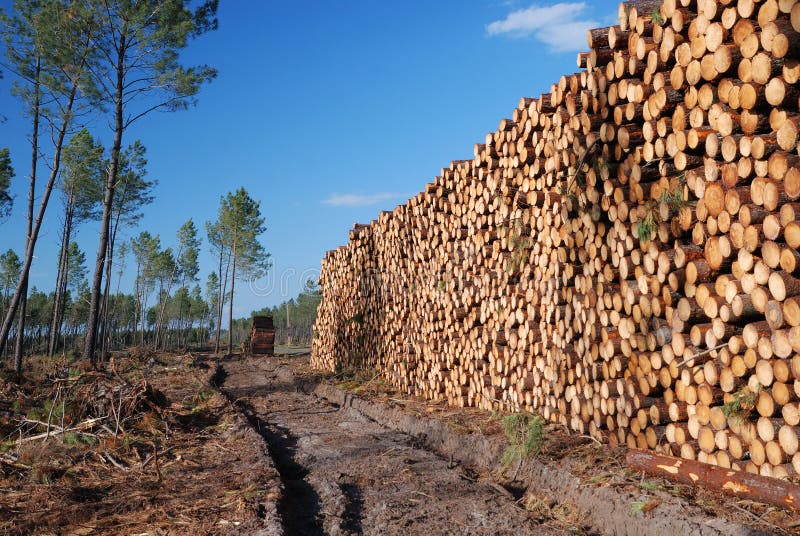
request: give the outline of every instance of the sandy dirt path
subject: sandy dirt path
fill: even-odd
[[[289,370],[269,358],[223,362],[221,387],[224,393],[241,408],[266,441],[282,480],[284,492],[278,508],[286,534],[400,534],[407,535],[470,534],[560,534],[554,529],[537,524],[528,512],[518,506],[510,494],[489,480],[479,478],[462,467],[423,448],[413,437],[381,426],[356,411],[323,400],[302,390]]]

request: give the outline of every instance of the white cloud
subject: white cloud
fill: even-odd
[[[397,193],[382,192],[373,194],[333,194],[321,202],[329,206],[353,207],[373,205],[381,202],[400,197]]]
[[[540,6],[534,5],[526,9],[517,10],[510,13],[505,19],[492,22],[487,27],[487,33],[491,36],[505,34],[515,37],[526,37],[531,35],[539,41],[549,46],[552,50],[561,52],[568,51],[577,51],[586,49],[586,30],[602,25],[596,21],[580,18],[588,6],[585,2],[564,2],[546,6]]]

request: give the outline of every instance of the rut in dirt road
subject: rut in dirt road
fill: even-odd
[[[227,375],[221,388],[245,413],[264,438],[284,484],[284,497],[279,506],[286,534],[486,534],[557,534],[553,529],[539,525],[510,499],[489,485],[479,481],[467,471],[420,447],[413,437],[380,426],[355,410],[329,403],[303,391],[289,370],[273,359],[226,362]]]
[[[283,494],[277,506],[285,534],[324,535],[319,518],[320,501],[318,495],[305,479],[308,473],[307,469],[295,460],[296,440],[286,428],[275,426],[261,419],[253,408],[249,398],[262,389],[254,385],[252,389],[244,388],[238,390],[222,389],[222,391],[234,405],[240,409],[251,425],[264,439],[270,456],[277,469],[284,488]],[[217,387],[222,387],[228,376],[227,370],[219,364],[210,382]]]
[[[259,418],[247,402],[240,400],[235,403],[241,408],[253,427],[261,434],[267,444],[269,453],[280,475],[284,490],[284,494],[278,504],[278,509],[286,534],[306,534],[311,536],[324,534],[318,517],[320,506],[319,496],[314,489],[305,479],[308,473],[307,469],[295,460],[296,440],[286,429],[271,425]]]

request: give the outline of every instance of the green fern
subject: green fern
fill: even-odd
[[[748,417],[754,408],[757,399],[758,391],[752,391],[749,387],[745,387],[734,393],[730,401],[722,406],[723,413],[727,419],[736,422],[740,422]]]
[[[353,315],[353,316],[346,320],[346,323],[353,324],[363,325],[364,321],[363,314],[359,313],[357,313]]]
[[[522,224],[517,222],[515,233],[511,236],[510,244],[513,250],[510,262],[506,270],[510,273],[517,271],[521,268],[528,256],[528,253],[533,246],[533,241],[522,235]]]
[[[661,202],[667,204],[672,212],[675,213],[679,212],[687,203],[683,196],[682,187],[679,187],[672,191],[665,191],[661,197]]]

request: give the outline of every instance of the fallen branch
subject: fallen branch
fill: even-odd
[[[29,470],[33,467],[28,465],[19,463],[12,459],[7,456],[3,455],[4,456],[0,456],[0,463],[16,469]]]
[[[153,456],[154,466],[157,477],[157,482],[162,482],[162,475],[159,467],[158,458],[158,452],[157,445],[153,442]]]
[[[731,506],[752,518],[757,522],[763,523],[773,529],[774,534],[782,533],[787,534],[788,532],[780,527],[769,522],[763,519],[763,517],[759,516],[745,508],[743,508],[734,503],[729,503]]]
[[[141,466],[143,470],[150,462],[150,461],[154,460],[154,455],[157,456],[158,453],[154,446],[154,454],[151,454],[146,458],[142,462]],[[160,453],[162,457],[172,450],[173,450],[174,446],[172,446],[165,449]],[[155,459],[157,463],[157,457]]]
[[[40,426],[43,426],[47,428],[52,428],[63,431],[63,429],[58,425],[41,421],[34,419],[30,419],[26,417],[22,417],[22,424],[32,424]]]
[[[108,453],[104,453],[104,457],[117,468],[124,471],[127,471],[128,469],[122,465],[117,461],[109,454]]]
[[[47,438],[51,436],[61,435],[67,432],[84,431],[90,429],[106,417],[98,417],[96,418],[88,419],[71,428],[60,428],[59,430],[51,431],[27,437],[23,437],[15,441],[16,445]]]
[[[691,460],[681,459],[633,449],[627,452],[626,461],[628,468],[637,471],[643,471],[651,475],[690,485],[699,485],[715,491],[793,510],[800,510],[800,486],[786,481],[724,468]]]
[[[728,342],[725,343],[695,354],[676,365],[677,369],[696,359],[697,358],[716,350],[718,350],[727,346],[728,346]]]

